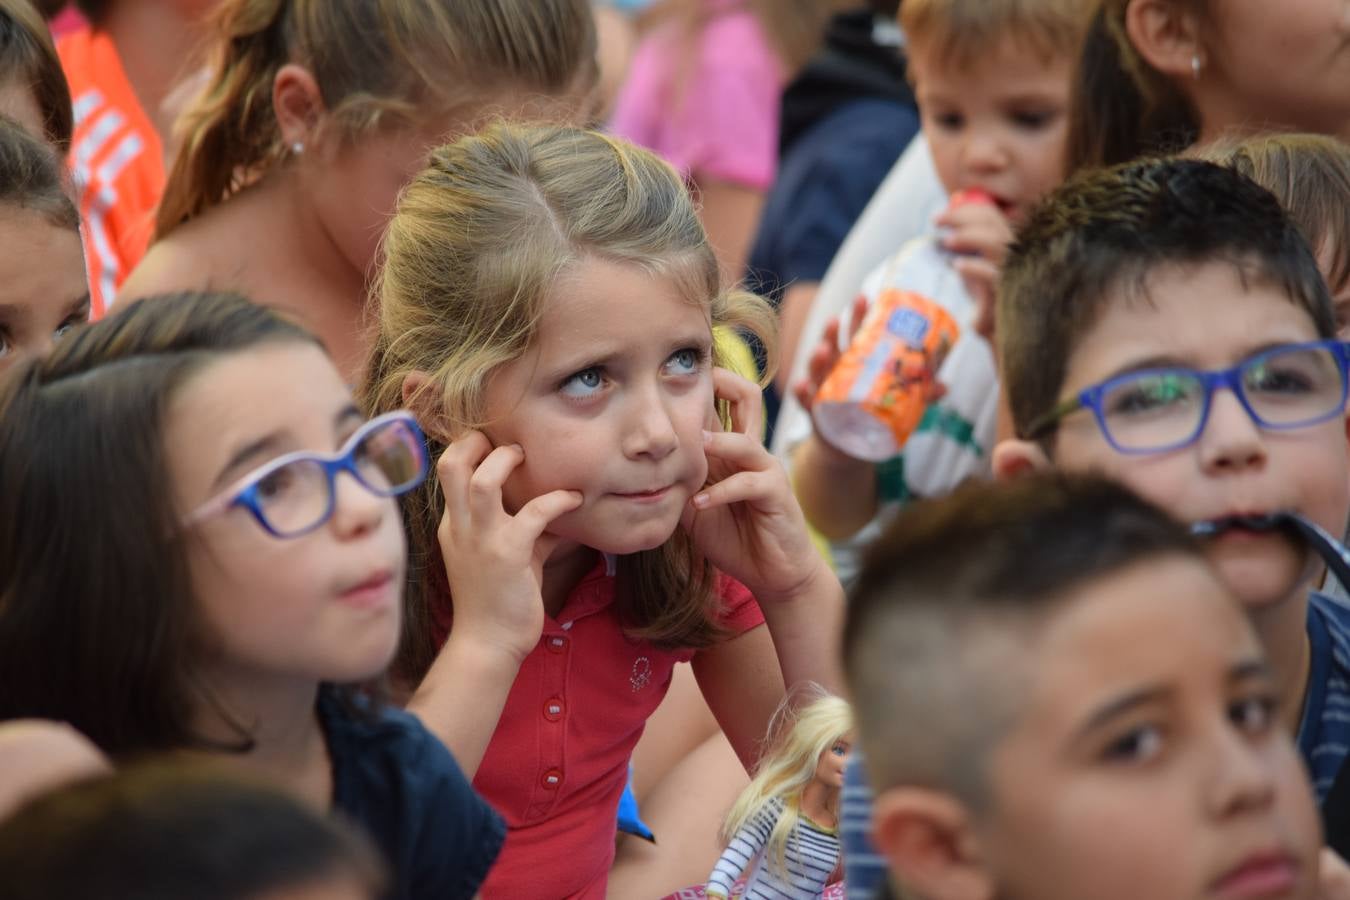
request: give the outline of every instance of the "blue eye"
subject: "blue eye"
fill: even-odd
[[[565,380],[559,389],[565,395],[577,399],[583,399],[593,397],[604,385],[604,379],[602,371],[598,368],[589,368],[576,373]]]
[[[673,353],[667,362],[668,369],[672,374],[681,375],[694,374],[698,372],[704,357],[703,351],[693,348],[684,348]]]

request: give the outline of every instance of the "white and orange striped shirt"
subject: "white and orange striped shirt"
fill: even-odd
[[[161,139],[127,79],[115,47],[107,34],[82,28],[59,39],[58,52],[70,86],[74,107],[75,126],[69,157],[78,193],[91,294],[91,319],[101,318],[113,304],[118,289],[147,249],[153,231],[155,210],[164,190],[165,172]]]

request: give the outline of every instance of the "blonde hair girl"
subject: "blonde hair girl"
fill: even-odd
[[[747,766],[787,683],[830,676],[829,637],[842,599],[838,582],[813,550],[784,473],[758,442],[761,411],[757,387],[716,367],[713,326],[747,326],[772,345],[770,311],[759,297],[721,289],[716,262],[680,177],[654,155],[602,134],[570,128],[496,126],[433,152],[430,166],[405,190],[387,236],[381,287],[381,328],[363,397],[368,410],[413,407],[426,427],[438,477],[406,509],[412,551],[408,626],[395,672],[417,691],[409,705],[439,734],[513,829],[513,838],[489,881],[487,896],[550,896],[602,891],[614,850],[614,815],[633,745],[668,686],[675,661],[690,660],[711,707]],[[722,434],[714,399],[723,399],[732,430]]]
[[[852,744],[853,718],[848,704],[838,697],[824,695],[797,711],[787,709],[770,733],[780,735],[775,747],[762,758],[755,775],[727,816],[722,835],[728,846],[709,879],[707,896],[729,898],[732,887],[751,859],[758,859],[745,884],[745,896],[755,896],[754,887],[777,891],[773,896],[819,896],[838,863],[837,808],[845,761]]]
[[[584,115],[596,76],[594,27],[586,0],[222,0],[217,15],[209,84],[181,122],[181,143],[158,214],[157,242],[123,288],[124,297],[207,285],[238,290],[267,305],[288,309],[322,338],[349,379],[354,379],[369,347],[369,322],[363,314],[369,276],[374,272],[378,243],[400,189],[422,166],[429,148],[497,113],[547,117]]]

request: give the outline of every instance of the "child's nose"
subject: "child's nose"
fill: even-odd
[[[1266,448],[1262,431],[1232,390],[1217,389],[1212,396],[1207,420],[1198,441],[1203,468],[1210,472],[1236,471],[1262,465],[1266,457]]]
[[[1239,730],[1232,722],[1225,721],[1222,736],[1215,744],[1206,765],[1207,804],[1212,815],[1222,817],[1265,809],[1271,806],[1275,797],[1277,781],[1276,772],[1281,748],[1271,747],[1271,742],[1285,739],[1278,735],[1263,735],[1255,739]]]
[[[361,536],[375,529],[389,512],[392,503],[390,499],[376,495],[362,485],[348,472],[339,472],[333,484],[333,509],[330,523],[340,538],[347,539]]]
[[[1005,148],[995,135],[973,129],[966,141],[964,151],[964,161],[967,169],[976,173],[982,173],[1000,170],[1007,165],[1008,157]]]
[[[679,444],[671,414],[660,398],[652,396],[634,404],[634,408],[627,432],[624,437],[624,453],[631,458],[644,457],[654,459],[662,459],[674,451]]]

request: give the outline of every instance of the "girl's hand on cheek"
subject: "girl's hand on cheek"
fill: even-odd
[[[809,537],[805,520],[783,467],[761,443],[762,405],[759,387],[725,369],[714,370],[715,394],[731,404],[732,431],[705,431],[705,450],[708,460],[708,485],[687,505],[682,522],[703,554],[720,570],[744,583],[762,602],[790,598],[828,570]]]
[[[524,452],[517,444],[494,448],[482,433],[473,431],[449,444],[436,466],[446,507],[437,532],[450,586],[454,617],[452,639],[470,639],[480,646],[502,650],[519,662],[535,647],[542,631],[544,615],[541,591],[543,566],[558,539],[543,532],[556,518],[580,506],[583,498],[579,492],[560,490],[539,496],[527,503],[513,517],[503,507],[503,484],[524,459]]]

